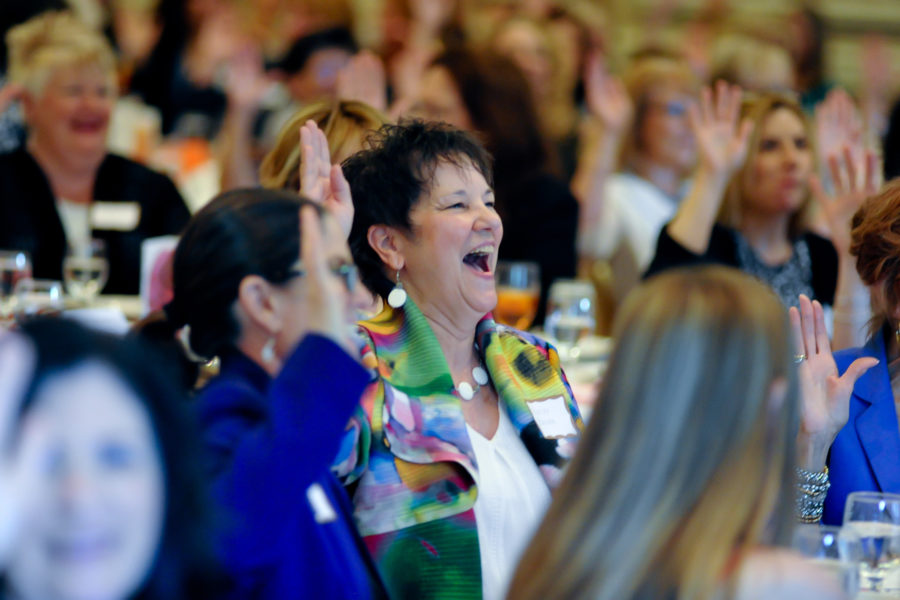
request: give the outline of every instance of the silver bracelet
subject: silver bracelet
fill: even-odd
[[[796,471],[797,475],[797,490],[796,507],[798,519],[804,523],[814,523],[820,521],[823,513],[824,503],[830,484],[827,466],[821,473],[797,467]]]

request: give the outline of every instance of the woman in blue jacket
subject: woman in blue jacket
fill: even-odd
[[[378,598],[384,591],[373,564],[354,527],[347,495],[329,470],[348,422],[370,375],[348,354],[354,351],[350,335],[358,301],[356,271],[338,222],[308,201],[286,192],[257,189],[232,191],[217,197],[191,220],[174,255],[174,299],[165,307],[167,331],[189,325],[188,343],[195,354],[221,358],[221,371],[199,394],[197,409],[209,455],[213,495],[227,510],[229,519],[220,540],[221,554],[229,573],[235,578],[235,598]]]
[[[869,339],[864,347],[847,349],[834,355],[838,368],[842,373],[852,361],[861,357],[872,357],[880,361],[857,381],[850,400],[848,421],[832,443],[828,462],[831,485],[825,501],[823,521],[830,524],[841,524],[847,495],[855,491],[875,491],[900,493],[900,428],[897,415],[897,401],[900,388],[900,270],[900,181],[894,181],[864,203],[853,218],[850,251],[856,260],[856,268],[863,282],[871,289],[873,314]]]

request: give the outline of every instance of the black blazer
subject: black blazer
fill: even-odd
[[[147,238],[179,233],[190,218],[190,213],[175,186],[168,177],[120,156],[108,154],[98,168],[93,195],[94,200],[108,202],[134,202],[140,206],[140,217],[136,227],[130,231],[94,230],[92,235],[106,242],[109,265],[109,278],[103,292],[110,294],[135,294],[139,293],[141,243]],[[22,149],[0,156],[0,248],[24,250],[31,254],[34,276],[38,278],[61,279],[63,261],[67,245],[66,238],[49,182],[41,168],[27,151]]]

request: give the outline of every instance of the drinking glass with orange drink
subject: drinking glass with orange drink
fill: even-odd
[[[495,321],[521,330],[527,330],[532,324],[538,310],[540,294],[540,273],[538,264],[530,262],[499,261],[496,268],[496,286],[498,301],[493,313]]]

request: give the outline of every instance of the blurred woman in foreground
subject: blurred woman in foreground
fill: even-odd
[[[2,469],[3,496],[0,521],[17,529],[12,535],[0,535],[13,543],[7,552],[0,546],[1,597],[27,600],[128,599],[181,599],[217,596],[212,586],[214,570],[209,534],[209,513],[197,474],[198,463],[183,397],[166,374],[166,361],[141,344],[92,332],[62,318],[27,323],[14,334],[0,335],[0,369],[3,436],[12,435],[8,442],[22,440],[26,472]],[[21,426],[10,429],[15,413],[20,413]],[[19,472],[17,479],[7,479],[12,472]],[[5,453],[13,444],[4,444]]]
[[[839,380],[825,332],[821,306],[801,297],[801,310],[791,309],[790,324],[778,299],[760,283],[731,269],[708,267],[700,270],[671,272],[652,279],[632,295],[618,314],[614,334],[617,343],[589,427],[543,523],[522,559],[508,598],[710,599],[719,597],[785,599],[842,598],[839,588],[795,556],[774,547],[788,539],[793,519],[795,464],[809,468],[803,456],[819,436],[832,435],[845,420],[849,393],[855,379],[875,362],[871,358],[855,362]]]

